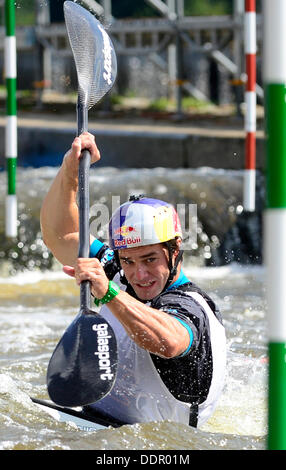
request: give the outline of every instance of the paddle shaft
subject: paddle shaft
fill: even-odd
[[[59,405],[68,407],[85,406],[95,402],[106,396],[113,387],[116,377],[118,358],[116,337],[112,328],[102,316],[89,308],[91,289],[89,280],[80,283],[80,312],[66,330],[55,349],[49,363],[47,373],[47,385],[50,398]],[[104,38],[95,18],[86,10],[73,2],[67,1],[64,6],[65,18],[77,67],[79,86],[77,109],[77,136],[88,131],[88,110],[94,103],[94,97],[87,94],[93,87],[86,87],[86,82],[82,82],[82,70],[78,70],[77,54],[82,59],[83,52],[86,48],[86,38],[94,42],[94,50],[100,57],[104,48]],[[90,207],[89,194],[89,175],[91,159],[90,151],[83,149],[79,160],[78,181],[79,229],[79,241],[78,258],[88,258],[90,247],[89,212]],[[108,81],[108,89],[106,83],[98,83],[99,90],[102,86],[102,97],[111,88],[117,71],[113,70],[112,80]],[[92,71],[95,63],[99,65],[103,62],[96,57],[92,57],[92,52],[88,51],[88,62],[92,61]],[[106,340],[104,353],[100,350],[102,334]],[[103,73],[96,73],[96,77],[105,78]]]
[[[96,402],[108,394],[114,385],[116,375],[118,359],[116,338],[113,329],[103,317],[90,309],[90,281],[83,281],[80,285],[80,312],[65,332],[58,344],[49,362],[47,373],[47,385],[50,398],[59,405],[68,407],[83,406]],[[89,248],[90,244],[89,233],[89,173],[91,158],[89,150],[83,150],[79,162],[79,183],[78,187],[79,205],[79,244],[78,257],[89,257]],[[87,130],[87,109],[79,104],[77,108],[78,116],[78,135]],[[103,353],[98,350],[102,332],[107,341],[106,346],[107,350]]]
[[[78,258],[88,258],[89,256],[90,239],[89,228],[89,175],[91,156],[89,150],[83,150],[79,162],[78,185],[79,207],[79,243]],[[87,107],[81,104],[78,99],[77,108],[77,132],[78,136],[88,130],[88,111]],[[80,285],[80,307],[81,311],[87,311],[90,307],[90,281],[83,281]]]

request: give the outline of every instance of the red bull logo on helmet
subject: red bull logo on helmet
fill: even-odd
[[[114,240],[114,244],[115,248],[121,248],[135,246],[139,244],[140,246],[142,241],[140,237],[134,238],[129,238],[131,237],[120,240]]]
[[[115,236],[120,236],[126,237],[131,234],[135,232],[136,232],[136,228],[131,226],[123,225],[115,230],[114,233]]]
[[[136,228],[131,226],[125,225],[123,225],[115,230],[114,233],[114,237],[122,237],[122,239],[114,239],[114,246],[117,248],[121,248],[139,244],[141,243],[141,237]]]

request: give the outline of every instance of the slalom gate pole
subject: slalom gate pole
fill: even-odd
[[[267,310],[269,342],[268,346],[269,358],[268,426],[268,449],[273,450],[286,450],[286,297],[285,293],[286,281],[286,0],[264,0],[263,6],[264,26],[264,77],[265,99],[267,167],[266,169],[267,189],[266,207],[264,217],[264,231],[265,235],[264,244],[264,257],[266,268]]]
[[[5,61],[5,74],[7,95],[6,116],[5,151],[7,174],[7,184],[5,226],[6,236],[12,238],[17,236],[17,208],[16,185],[17,151],[17,110],[16,91],[17,69],[15,25],[15,4],[14,0],[5,0],[5,22],[6,30],[4,51]]]
[[[245,160],[244,183],[243,206],[245,211],[255,212],[255,201],[256,169],[256,47],[256,0],[245,0],[245,30],[244,34],[245,54],[245,61],[247,80],[246,85],[245,100],[246,104],[245,121],[246,140],[245,143]]]

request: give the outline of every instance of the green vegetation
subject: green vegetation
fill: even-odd
[[[172,100],[169,99],[165,97],[160,98],[152,101],[149,106],[148,108],[149,110],[162,112],[167,111],[171,111],[175,109],[176,109],[176,103]],[[210,103],[206,101],[197,100],[197,99],[190,97],[183,97],[182,102],[182,108],[185,112],[192,109],[201,110],[205,108],[210,105]]]
[[[203,109],[209,106],[211,103],[207,101],[198,100],[198,99],[189,96],[182,98],[182,106],[183,110],[187,111],[189,109],[196,109],[198,110]]]
[[[35,24],[36,15],[36,11],[35,0],[16,0],[15,3],[16,24],[20,26],[23,26]]]
[[[232,14],[233,10],[233,0],[185,0],[185,16],[212,15],[217,15]],[[112,0],[112,7],[113,15],[118,18],[160,17],[160,14],[144,0]],[[17,25],[21,26],[34,24],[36,17],[36,0],[15,0]],[[52,12],[53,15],[61,10],[64,0],[42,0],[44,6],[51,2]],[[261,10],[261,0],[257,0],[257,11]],[[4,16],[2,11],[1,13],[0,19],[3,26]]]
[[[35,24],[36,16],[36,0],[15,0],[15,10],[16,22],[17,26],[27,26]],[[0,10],[0,26],[4,26],[5,22],[4,9],[4,5]]]
[[[233,0],[185,0],[185,15],[215,15],[228,14],[232,13]],[[155,9],[150,6],[143,0],[122,0],[113,0],[113,4],[112,4],[114,16],[118,18],[131,17],[141,17],[160,16]]]
[[[170,99],[163,96],[153,100],[143,99],[140,108],[150,111],[159,112],[172,112],[176,110],[177,104],[174,99]],[[138,97],[138,93],[129,90],[122,95],[115,93],[111,93],[110,97],[110,104],[118,109],[123,108],[127,109],[131,106],[132,108],[132,98]],[[188,96],[184,96],[181,103],[183,111],[187,112],[192,110],[203,111],[213,103],[206,101],[198,100],[192,97]]]
[[[165,97],[161,97],[152,101],[149,106],[148,109],[154,111],[167,111],[170,107],[174,107],[174,103],[173,103]]]
[[[124,100],[124,98],[122,96],[115,93],[111,93],[109,97],[110,98],[110,102],[112,106],[121,105],[122,105],[122,104]]]
[[[211,15],[223,15],[232,13],[233,5],[233,0],[185,0],[185,15],[188,16]]]

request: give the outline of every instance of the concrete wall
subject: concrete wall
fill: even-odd
[[[191,130],[184,132],[179,128],[171,127],[170,130],[155,125],[146,130],[146,126],[141,130],[139,126],[136,130],[117,128],[110,129],[106,124],[106,129],[91,127],[90,131],[95,134],[102,156],[98,166],[114,166],[120,168],[154,168],[159,166],[173,168],[183,167],[188,168],[194,168],[205,166],[216,168],[235,169],[244,169],[245,141],[244,132],[233,131],[195,130]],[[45,166],[60,166],[64,154],[69,147],[75,135],[75,130],[71,128],[53,128],[18,126],[18,165],[38,167]],[[264,136],[258,133],[257,140],[257,168],[264,170]],[[5,167],[4,148],[4,126],[0,124],[0,167]]]

